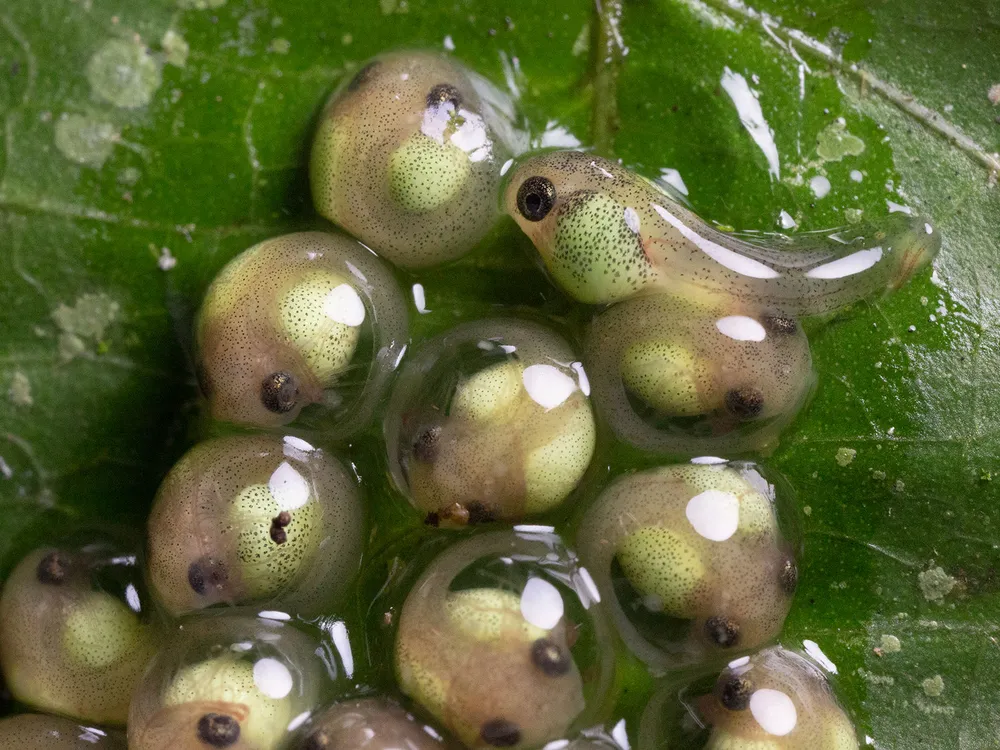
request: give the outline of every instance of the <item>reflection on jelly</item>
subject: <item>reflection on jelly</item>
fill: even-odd
[[[431,523],[453,526],[520,517],[553,509],[573,493],[587,469],[594,450],[596,431],[589,401],[590,383],[567,343],[549,330],[531,323],[513,320],[487,320],[462,325],[424,344],[404,366],[392,396],[385,425],[386,444],[394,481]]]
[[[305,231],[278,237],[257,244],[233,259],[213,281],[203,303],[197,327],[199,377],[214,419],[264,427],[284,425],[298,419],[305,408],[301,421],[322,428],[328,437],[341,437],[365,426],[372,418],[407,341],[407,305],[390,271],[364,245],[344,236]]]
[[[149,518],[148,565],[153,592],[159,602],[173,617],[217,604],[264,604],[303,615],[315,614],[344,591],[359,567],[364,534],[364,514],[356,482],[336,458],[297,437],[235,436],[202,442],[186,454],[170,472],[160,488]]]
[[[856,226],[792,236],[765,234],[730,234],[717,230],[651,183],[611,161],[581,152],[561,150],[527,158],[508,174],[505,190],[505,209],[532,240],[553,280],[576,300],[594,304],[613,302],[641,294],[668,292],[704,302],[727,304],[734,301],[776,309],[790,316],[828,313],[862,299],[897,289],[932,260],[940,248],[940,236],[924,218],[895,213],[878,226]]]
[[[667,683],[650,701],[641,722],[639,734],[639,750],[671,750],[675,748],[700,748],[704,750],[857,750],[860,745],[857,733],[850,719],[840,706],[821,667],[804,655],[777,646],[730,662],[713,685],[707,679],[697,679],[685,687]]]
[[[135,694],[129,711],[128,736],[130,750],[203,750],[207,747],[223,747],[250,750],[273,750],[286,745],[291,732],[308,719],[319,698],[324,679],[316,653],[317,645],[306,635],[279,621],[239,616],[209,616],[186,623],[155,657]]]
[[[0,747],[22,750],[126,750],[125,738],[117,732],[82,726],[68,719],[38,714],[23,714],[16,716],[0,719]]]
[[[595,317],[589,329],[584,358],[591,379],[595,404],[619,438],[647,450],[686,454],[759,451],[773,448],[782,429],[793,419],[810,393],[815,380],[807,338],[794,318],[745,308],[735,303],[724,307],[702,305],[671,295],[660,294],[622,302]]]
[[[593,575],[627,646],[650,666],[659,670],[675,669],[759,647],[778,635],[791,603],[798,576],[793,544],[785,537],[789,521],[777,504],[776,490],[751,463],[698,463],[667,466],[626,476],[609,485],[585,515],[578,534],[579,552]]]
[[[444,750],[457,747],[457,743],[444,739],[440,733],[417,719],[396,703],[385,698],[368,698],[361,700],[337,703],[315,717],[304,731],[304,740],[291,746],[300,750],[334,750],[338,748],[349,748],[353,750]]]
[[[126,719],[130,696],[157,644],[158,627],[152,620],[134,550],[111,539],[87,538],[83,544],[70,543],[33,550],[17,566],[5,584],[0,602],[0,662],[8,688],[16,699],[44,711],[100,724],[123,725]]]
[[[613,653],[602,611],[587,583],[589,577],[555,535],[541,527],[479,535],[454,546],[435,559],[414,586],[403,605],[396,645],[396,670],[401,688],[469,747],[540,747],[592,719],[607,697],[613,670]]]
[[[333,95],[324,111],[313,145],[310,168],[313,198],[319,213],[351,232],[385,258],[398,265],[415,268],[451,260],[469,251],[485,234],[498,217],[496,201],[501,166],[524,139],[513,129],[513,104],[489,82],[452,59],[434,53],[409,51],[382,55],[367,63],[353,79]]]

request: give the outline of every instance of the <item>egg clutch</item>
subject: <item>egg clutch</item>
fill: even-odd
[[[821,664],[777,644],[798,585],[802,543],[792,491],[776,472],[746,457],[767,455],[809,398],[815,379],[803,317],[826,316],[904,285],[935,258],[941,239],[929,220],[896,213],[882,223],[788,236],[721,231],[657,185],[618,163],[581,150],[529,151],[512,102],[486,79],[444,55],[414,51],[383,54],[364,65],[331,96],[316,126],[309,167],[314,208],[337,228],[270,237],[230,260],[207,289],[196,324],[197,372],[208,415],[225,428],[191,448],[162,480],[142,542],[104,532],[57,540],[25,556],[5,583],[0,601],[0,667],[12,697],[37,712],[0,720],[0,746],[24,748],[126,747],[136,750],[458,750],[598,750],[629,746],[613,732],[619,640],[663,687],[643,716],[639,750],[857,750],[863,742]],[[525,234],[549,280],[590,321],[579,342],[556,322],[501,310],[414,342],[398,274],[445,264],[471,251],[501,221]],[[410,528],[422,541],[405,569],[380,570],[369,507],[378,500],[336,447],[380,424],[383,471],[410,508]],[[367,638],[340,613],[381,607],[352,600],[363,575],[380,575],[385,589],[402,591]],[[601,486],[592,467],[602,444],[625,443],[648,458],[642,471],[625,472]],[[356,661],[366,657],[391,672],[390,689],[352,681]],[[386,644],[365,657],[363,642]]]

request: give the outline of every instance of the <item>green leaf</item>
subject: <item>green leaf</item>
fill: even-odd
[[[992,0],[887,2],[764,0],[752,8],[736,0],[627,0],[615,24],[616,1],[569,0],[441,3],[433,0],[8,0],[0,11],[0,412],[0,558],[6,571],[29,546],[62,527],[91,523],[141,524],[160,478],[195,435],[203,432],[190,360],[191,324],[204,288],[225,261],[264,236],[322,224],[311,210],[304,167],[317,110],[338,80],[383,48],[454,46],[454,54],[517,94],[535,137],[572,134],[652,178],[677,169],[698,212],[724,225],[778,230],[783,211],[804,231],[887,214],[893,204],[913,206],[937,220],[945,245],[935,268],[886,301],[860,306],[811,333],[819,384],[815,398],[767,462],[787,475],[803,508],[806,551],[801,586],[782,641],[794,647],[812,639],[838,667],[838,687],[857,721],[880,748],[977,748],[995,745],[1000,726],[993,687],[1000,678],[997,485],[1000,481],[1000,274],[1000,196],[989,170],[1000,142],[1000,111],[987,96],[1000,79],[1000,9]],[[417,340],[503,305],[542,309],[576,337],[587,315],[549,287],[513,224],[506,220],[472,255],[448,267],[399,277],[404,285],[424,284],[428,314],[414,316]],[[349,448],[375,501],[376,546],[414,524],[406,505],[385,484],[374,432]],[[769,156],[742,125],[730,90],[753,90],[777,150]],[[641,669],[626,660],[619,708],[633,726],[651,687]],[[647,460],[616,448],[609,462],[618,471]],[[883,636],[899,638],[900,651],[883,646]]]

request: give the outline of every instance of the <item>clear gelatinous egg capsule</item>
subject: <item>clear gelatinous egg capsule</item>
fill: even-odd
[[[196,327],[199,377],[214,419],[263,427],[284,425],[298,419],[303,408],[302,422],[322,429],[329,437],[342,437],[368,424],[407,342],[407,306],[390,270],[363,245],[343,235],[304,231],[272,238],[247,249],[224,267],[207,291]]]
[[[124,725],[132,692],[155,649],[159,630],[153,619],[133,550],[110,539],[96,539],[81,545],[73,543],[35,549],[19,563],[5,584],[0,599],[0,662],[7,685],[15,699],[41,710],[99,724]]]
[[[858,750],[861,744],[852,721],[839,703],[821,666],[802,654],[779,647],[772,647],[730,662],[714,683],[699,678],[684,687],[669,683],[650,700],[640,723],[639,750],[666,750],[683,747],[704,750]]]
[[[314,614],[342,594],[357,572],[361,557],[365,525],[364,511],[355,479],[335,457],[294,436],[246,435],[214,439],[196,445],[175,465],[159,488],[148,522],[148,571],[152,590],[159,604],[173,617],[217,604],[258,604],[303,615]]]
[[[37,714],[24,714],[0,719],[0,747],[13,748],[20,750],[127,750],[124,737],[113,731],[108,731],[94,727],[82,726],[69,719]]]
[[[553,332],[532,322],[496,319],[463,324],[425,344],[403,367],[392,395],[384,428],[391,471],[397,485],[433,525],[457,525],[523,517],[552,509],[564,501],[578,485],[593,456],[596,432],[585,371],[566,342]]]
[[[671,465],[624,476],[605,489],[583,518],[577,537],[581,557],[592,572],[625,644],[646,663],[657,670],[676,669],[760,647],[779,635],[799,579],[794,544],[785,535],[794,523],[786,507],[778,505],[776,488],[751,464],[704,458],[695,463]]]
[[[469,748],[511,747],[538,748],[593,720],[607,696],[613,670],[613,650],[597,594],[589,575],[547,526],[522,526],[510,531],[481,534],[449,548],[431,563],[404,601],[396,637],[395,660],[399,686]]]
[[[128,719],[128,745],[131,750],[209,750],[216,747],[237,750],[275,750],[286,745],[295,730],[308,719],[320,696],[325,679],[321,660],[315,654],[319,647],[311,638],[284,622],[244,616],[208,616],[187,621],[154,659],[133,697]]]
[[[409,268],[428,266],[459,257],[473,248],[498,219],[497,199],[501,169],[519,138],[513,127],[513,104],[496,87],[455,60],[432,52],[408,51],[387,54],[372,59],[343,87],[334,94],[323,113],[312,149],[310,171],[313,199],[319,213],[350,232],[392,263]]]
[[[594,304],[608,303],[651,292],[667,292],[705,301],[739,300],[798,316],[828,313],[865,297],[880,295],[898,287],[931,262],[940,247],[940,235],[925,218],[896,212],[877,225],[860,225],[794,235],[724,233],[685,208],[649,181],[615,163],[592,154],[560,150],[529,157],[509,172],[505,183],[505,209],[531,239],[554,282],[578,301]]]
[[[366,698],[360,700],[337,703],[315,717],[305,731],[305,738],[292,746],[298,750],[335,750],[347,748],[351,750],[443,750],[457,747],[456,743],[447,740],[438,732],[415,717],[396,703],[384,698]]]
[[[592,386],[594,403],[619,438],[646,450],[688,455],[758,451],[773,447],[782,429],[792,420],[810,393],[815,382],[808,340],[795,319],[785,315],[749,310],[736,302],[723,307],[700,305],[675,295],[659,294],[618,303],[592,319],[584,359]]]

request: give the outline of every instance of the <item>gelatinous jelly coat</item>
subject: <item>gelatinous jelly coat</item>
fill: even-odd
[[[857,750],[859,743],[853,724],[838,703],[822,670],[805,656],[777,647],[731,662],[719,677],[714,693],[701,699],[697,705],[712,730],[704,750]]]
[[[774,446],[782,429],[793,419],[811,391],[815,381],[808,340],[793,317],[761,312],[734,301],[725,306],[699,305],[679,296],[662,294],[628,300],[615,305],[593,318],[583,354],[595,404],[619,438],[647,450],[694,455],[762,450]]]
[[[337,703],[315,717],[306,730],[304,740],[292,746],[298,750],[336,750],[341,747],[353,750],[440,750],[457,747],[456,743],[444,740],[439,733],[427,726],[397,704],[385,698],[367,698],[360,700]]]
[[[425,344],[405,365],[393,392],[385,424],[387,449],[394,479],[430,523],[451,525],[517,518],[555,508],[571,494],[585,473],[594,451],[596,433],[585,372],[568,345],[554,333],[536,324],[513,320],[486,320],[459,326]]]
[[[176,616],[216,604],[263,604],[302,615],[314,614],[344,591],[358,570],[363,545],[364,513],[356,482],[336,458],[298,438],[257,435],[220,438],[198,444],[175,465],[159,489],[148,522],[148,572],[154,596],[169,614]]]
[[[236,750],[274,750],[285,746],[294,729],[315,708],[323,684],[322,665],[315,653],[319,647],[312,639],[285,623],[244,616],[208,616],[186,622],[156,656],[135,693],[129,712],[128,741],[129,750],[206,750],[212,748],[232,748]]]
[[[470,748],[507,747],[538,747],[565,734],[577,720],[584,721],[605,699],[610,681],[613,655],[599,606],[587,576],[546,527],[515,527],[515,532],[491,532],[453,546],[435,560],[414,586],[403,605],[396,642],[396,670],[401,688]],[[585,677],[579,649],[585,636],[590,642],[595,663],[588,664]],[[482,575],[470,582],[468,571],[485,564]]]
[[[431,52],[409,51],[382,55],[367,63],[352,80],[333,95],[322,116],[312,149],[310,171],[313,199],[319,213],[340,225],[394,264],[412,268],[426,266],[457,258],[472,249],[498,219],[497,197],[501,168],[518,138],[511,124],[512,104],[491,84],[456,61]]]
[[[197,324],[198,373],[214,419],[264,427],[284,425],[296,419],[303,408],[316,403],[325,407],[319,422],[328,436],[340,437],[368,424],[407,341],[407,306],[389,269],[365,247],[346,236],[305,231],[273,238],[255,245],[236,257],[219,273],[206,294]]]
[[[126,746],[124,737],[115,732],[80,725],[68,719],[38,714],[24,714],[0,719],[0,747],[21,750],[125,750]]]
[[[877,226],[856,226],[789,237],[775,234],[741,235],[720,232],[645,179],[606,159],[576,151],[557,151],[530,157],[513,169],[507,179],[504,198],[506,210],[533,241],[554,282],[579,301],[592,304],[608,303],[647,293],[666,291],[703,302],[737,300],[797,316],[827,313],[861,299],[898,288],[934,258],[940,246],[940,234],[923,218],[896,213]]]
[[[627,475],[610,484],[584,516],[578,535],[579,552],[595,579],[626,645],[655,669],[673,669],[759,647],[779,635],[797,583],[797,566],[792,547],[779,526],[773,487],[749,464],[730,464],[714,458],[715,463],[676,464]],[[627,596],[615,582],[614,564],[629,586]],[[642,625],[634,618],[641,613],[653,618],[652,624]],[[670,627],[671,621],[691,621],[687,627]]]
[[[135,567],[135,555],[117,546],[99,543],[78,547],[47,547],[34,550],[19,563],[5,584],[0,602],[0,664],[8,687],[15,698],[45,712],[65,715],[82,721],[110,725],[124,725],[132,692],[156,647],[158,629],[147,621],[149,603],[140,600],[141,577]],[[104,591],[99,584],[106,576],[115,590]]]

